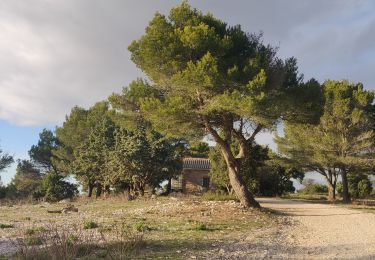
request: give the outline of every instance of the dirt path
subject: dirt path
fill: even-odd
[[[285,215],[287,220],[290,224],[280,231],[280,237],[283,237],[281,244],[278,245],[278,252],[271,250],[265,255],[264,259],[371,259],[375,259],[375,214],[363,212],[358,210],[353,210],[338,206],[322,204],[317,204],[287,200],[263,198],[259,200],[263,207],[279,211],[281,214]]]

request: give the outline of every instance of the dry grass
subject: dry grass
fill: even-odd
[[[142,244],[138,243],[140,250],[136,257],[143,258],[152,258],[156,257],[173,259],[182,258],[208,250],[212,250],[228,240],[240,240],[244,235],[248,236],[253,231],[276,224],[275,219],[270,213],[253,210],[244,209],[237,203],[233,201],[218,202],[214,201],[203,201],[199,198],[177,198],[161,197],[157,199],[141,199],[133,201],[125,201],[119,198],[112,198],[104,200],[92,200],[82,199],[73,203],[79,209],[79,213],[59,214],[49,214],[47,210],[61,209],[65,204],[51,204],[45,203],[33,205],[19,205],[0,207],[0,219],[4,222],[15,226],[4,230],[0,229],[0,237],[21,238],[23,242],[29,236],[28,232],[34,234],[31,230],[47,229],[49,234],[54,229],[64,242],[69,238],[76,237],[80,244],[88,245],[91,249],[98,245],[102,245],[95,249],[100,254],[95,257],[113,258],[107,252],[117,252],[113,259],[120,259],[130,248],[126,248],[129,243],[124,243],[124,230],[126,230],[126,241],[132,240],[135,234],[142,234]],[[93,222],[97,228],[93,229],[83,229],[88,222]],[[87,243],[86,237],[92,237],[94,233],[97,238],[94,243]],[[42,244],[52,243],[47,239],[42,237]],[[109,247],[114,247],[118,250],[108,250]],[[77,253],[83,251],[77,249],[72,250]]]

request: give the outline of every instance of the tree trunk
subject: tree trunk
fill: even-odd
[[[343,192],[342,191],[343,201],[345,203],[350,203],[351,201],[350,195],[349,192],[347,176],[347,172],[344,170],[342,170],[341,173],[342,178]]]
[[[225,148],[222,148],[222,152],[228,168],[228,172],[231,186],[234,191],[240,202],[243,206],[248,207],[260,208],[260,204],[255,200],[253,195],[249,190],[245,184],[245,183],[240,175],[239,171],[239,167],[235,159],[228,156],[228,151],[225,150]]]
[[[330,183],[328,183],[328,200],[330,201],[334,201],[336,200],[336,196],[335,191],[336,193],[335,185],[334,185]]]
[[[166,187],[166,194],[169,194],[171,191],[171,179],[169,179],[167,184]]]
[[[94,185],[91,183],[89,183],[88,186],[88,197],[91,198],[92,197],[92,193],[94,188]]]
[[[101,183],[97,182],[96,187],[96,198],[100,197],[102,192],[102,187]]]
[[[260,208],[260,204],[255,200],[253,195],[247,187],[240,174],[240,164],[236,157],[233,154],[230,147],[230,137],[232,133],[233,122],[229,123],[224,131],[226,137],[225,139],[221,138],[217,131],[212,128],[208,119],[205,119],[206,129],[211,133],[215,140],[221,147],[221,152],[225,160],[227,166],[230,183],[237,197],[240,201],[243,206],[248,207]],[[248,150],[245,143],[249,143],[255,136],[259,132],[261,128],[257,127],[258,130],[255,130],[250,139],[244,140],[243,135],[240,143],[241,145],[238,160],[245,158],[248,154]]]

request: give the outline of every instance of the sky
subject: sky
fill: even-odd
[[[43,128],[54,129],[56,125],[61,125],[65,116],[74,105],[88,107],[98,101],[106,99],[112,92],[118,92],[136,78],[143,75],[131,61],[127,46],[142,35],[146,26],[157,10],[166,15],[170,9],[181,1],[163,0],[105,0],[66,0],[62,1],[48,0],[1,0],[0,5],[0,147],[17,158],[26,158],[30,146],[38,141],[38,134]],[[278,57],[285,58],[293,56],[297,58],[300,71],[304,74],[306,79],[313,77],[322,82],[326,79],[347,79],[353,82],[362,82],[367,89],[375,89],[375,80],[373,71],[375,63],[375,1],[353,0],[290,0],[278,1],[218,0],[196,1],[190,0],[190,4],[204,12],[208,12],[232,25],[240,24],[245,31],[252,33],[264,32],[264,42],[279,47]],[[270,134],[264,132],[257,138],[258,142],[275,148]],[[2,182],[8,183],[15,171],[15,164],[5,172],[1,173]]]

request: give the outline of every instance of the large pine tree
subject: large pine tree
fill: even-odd
[[[275,48],[264,44],[259,35],[252,35],[243,31],[240,26],[230,26],[209,14],[204,14],[184,2],[171,10],[168,17],[157,13],[146,28],[145,34],[129,46],[132,61],[146,74],[156,95],[149,95],[142,99],[140,108],[144,117],[152,123],[155,128],[169,136],[183,138],[201,138],[209,134],[220,147],[228,169],[230,182],[236,194],[244,206],[260,207],[246,186],[240,173],[241,163],[248,154],[248,147],[260,131],[273,129],[280,119],[307,120],[316,109],[315,99],[319,99],[319,86],[316,81],[302,82],[302,78],[298,73],[295,59],[282,60],[277,57]],[[235,138],[238,142],[239,147],[237,155],[231,151],[230,145]]]

